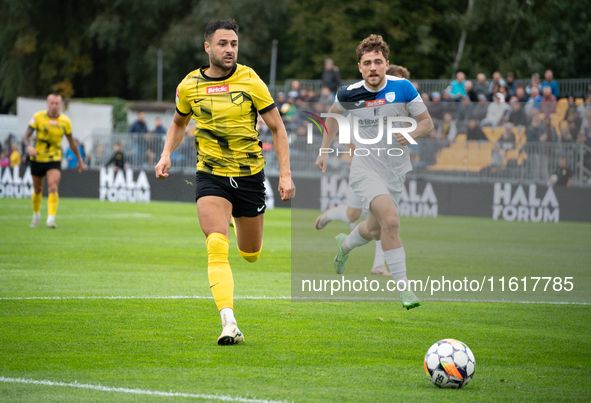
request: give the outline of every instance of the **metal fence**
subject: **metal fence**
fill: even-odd
[[[570,143],[528,143],[476,141],[465,141],[460,136],[456,141],[420,139],[418,145],[409,147],[413,170],[407,177],[415,179],[421,178],[433,181],[455,181],[479,183],[495,182],[501,180],[506,182],[547,184],[552,174],[556,173],[560,167],[560,157],[566,157],[566,167],[572,174],[572,184],[576,186],[591,186],[591,148],[584,144]],[[111,135],[94,135],[92,141],[92,150],[87,150],[90,169],[96,169],[107,164],[114,154],[115,143],[119,143],[127,166],[134,169],[153,170],[162,150],[165,137],[156,135],[146,136],[135,134],[113,134]],[[313,144],[307,144],[306,137],[291,133],[289,137],[290,141],[290,160],[292,175],[297,178],[312,178],[324,175],[315,165],[321,141],[321,137],[315,136]],[[171,157],[171,172],[180,172],[191,173],[195,171],[197,162],[194,137],[187,135],[179,147]],[[329,159],[328,174],[348,175],[350,161],[348,151],[342,148]],[[269,175],[279,175],[279,166],[277,157],[272,147],[272,138],[268,135],[263,135],[259,138],[266,144],[264,154],[266,161],[265,171]]]
[[[557,79],[556,81],[559,87],[559,92],[561,97],[565,97],[571,95],[578,97],[586,98],[591,84],[591,78],[579,78],[575,79]],[[452,80],[440,79],[412,79],[411,81],[419,83],[419,93],[425,92],[430,94],[436,91],[440,92],[444,90],[450,85]],[[298,80],[302,88],[313,89],[318,95],[322,86],[322,80]],[[283,91],[287,95],[291,89],[292,82],[297,79],[287,79],[283,87],[279,86],[275,86],[275,92]],[[360,81],[358,80],[342,80],[341,85],[347,85]],[[515,80],[521,82],[526,86],[530,83],[530,78]],[[476,79],[471,79],[472,83],[476,83]]]

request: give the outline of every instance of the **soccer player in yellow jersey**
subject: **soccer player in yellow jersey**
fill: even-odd
[[[170,155],[182,142],[186,127],[192,117],[196,124],[195,136],[198,159],[197,168],[196,191],[197,210],[201,228],[205,235],[208,258],[208,272],[210,287],[222,320],[222,333],[217,340],[219,345],[228,345],[244,342],[244,337],[238,328],[233,309],[233,277],[228,259],[229,243],[229,221],[234,217],[239,252],[246,261],[255,262],[262,251],[263,218],[265,210],[264,160],[256,126],[258,114],[262,117],[272,132],[274,145],[280,165],[279,194],[285,202],[295,195],[295,188],[291,179],[287,133],[273,100],[265,84],[251,68],[236,63],[238,51],[238,24],[232,19],[211,21],[205,29],[205,50],[209,56],[209,65],[189,73],[177,88],[175,116],[169,128],[161,158],[155,168],[156,178],[166,179],[171,165]]]
[[[65,115],[60,113],[62,102],[61,96],[57,94],[50,94],[47,98],[47,110],[43,110],[36,113],[31,120],[27,129],[23,140],[30,158],[31,173],[33,181],[33,193],[32,197],[33,209],[33,217],[30,227],[38,227],[40,220],[40,210],[44,180],[47,176],[48,188],[48,215],[46,223],[47,228],[57,228],[55,221],[59,200],[58,188],[61,177],[61,168],[62,150],[61,146],[63,134],[65,135],[71,148],[74,152],[78,160],[77,168],[79,172],[83,172],[84,166],[78,148],[74,143],[73,139],[70,119]],[[36,130],[36,137],[34,145],[30,144],[31,137]]]

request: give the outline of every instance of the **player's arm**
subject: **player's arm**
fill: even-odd
[[[30,139],[33,134],[35,130],[32,126],[28,126],[26,130],[25,134],[23,138],[23,142],[27,150],[28,155],[31,156],[36,156],[37,152],[35,148],[30,144]]]
[[[417,139],[425,136],[433,130],[434,126],[428,110],[426,110],[413,118],[417,121],[417,127],[414,131],[409,133],[409,134],[413,139]],[[406,145],[410,144],[408,140],[401,134],[397,133],[396,137],[396,141],[402,145]]]
[[[171,166],[170,156],[177,148],[181,143],[184,137],[186,128],[190,120],[191,116],[190,114],[183,116],[176,111],[172,122],[168,130],[163,150],[159,161],[155,168],[155,174],[158,179],[163,179],[167,178],[169,174],[167,172]]]
[[[261,116],[272,133],[274,147],[277,155],[280,170],[279,189],[280,196],[283,201],[287,201],[295,197],[295,187],[292,181],[291,176],[289,156],[289,145],[286,130],[277,108],[274,108],[261,115]]]
[[[73,151],[77,158],[77,171],[81,173],[84,169],[84,162],[83,162],[80,154],[79,149],[74,142],[72,134],[66,135],[66,137],[69,144],[71,150]]]
[[[330,117],[326,119],[326,127],[328,132],[323,138],[321,149],[326,149],[330,147],[338,131],[338,122],[333,118]],[[328,164],[329,157],[327,153],[319,153],[318,157],[315,164],[323,172],[325,172]],[[330,108],[329,113],[337,113],[341,115],[345,113],[338,105],[336,101]]]

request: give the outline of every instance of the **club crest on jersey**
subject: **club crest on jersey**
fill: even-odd
[[[395,99],[395,92],[390,92],[386,94],[386,100],[389,102],[393,102]]]
[[[222,85],[218,86],[208,87],[206,91],[207,94],[212,94],[229,92],[229,85]]]
[[[386,101],[385,99],[377,99],[379,100],[366,101],[366,107],[373,107],[378,106],[385,105]]]
[[[244,101],[244,99],[243,92],[239,91],[238,92],[234,92],[230,93],[232,103],[236,105],[241,105]]]

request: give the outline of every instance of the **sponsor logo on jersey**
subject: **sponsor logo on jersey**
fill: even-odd
[[[385,105],[386,101],[385,99],[377,99],[379,100],[366,101],[366,107],[374,107],[378,106]]]
[[[206,93],[209,94],[224,93],[229,91],[229,85],[219,85],[221,86],[217,86],[209,87],[207,88]]]
[[[53,120],[51,119],[48,121],[50,125],[55,125],[57,126],[59,124],[57,120]]]
[[[386,94],[386,100],[389,102],[393,102],[395,99],[395,92],[390,92]]]

